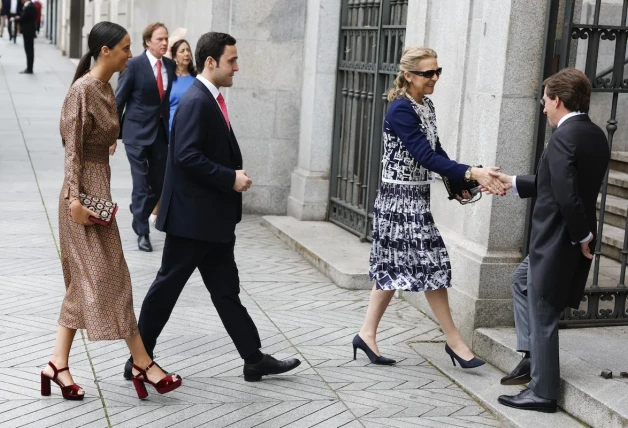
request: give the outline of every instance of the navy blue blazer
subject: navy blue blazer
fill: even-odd
[[[230,130],[215,99],[207,87],[196,78],[194,82],[182,97],[175,113],[171,132],[166,172],[159,211],[156,224],[157,229],[176,236],[210,242],[229,242],[235,239],[235,228],[242,216],[242,194],[233,190],[235,179],[235,170],[242,169],[242,157],[238,143],[232,129]]]
[[[120,73],[115,95],[120,123],[120,136],[125,144],[145,146],[153,144],[157,137],[158,126],[161,120],[167,135],[169,124],[169,99],[176,68],[174,61],[162,56],[163,63],[166,68],[168,78],[168,82],[163,99],[160,100],[156,78],[145,51],[144,53],[128,61],[126,70]]]
[[[433,150],[424,129],[429,124],[422,124],[419,116],[408,99],[404,97],[400,97],[391,102],[385,117],[383,131],[385,140],[393,144],[385,144],[384,157],[388,160],[387,164],[392,173],[392,179],[403,180],[403,172],[407,170],[412,171],[416,169],[414,165],[409,164],[410,159],[399,152],[405,148],[415,162],[424,168],[456,181],[463,181],[465,173],[469,166],[450,159],[438,139]],[[424,103],[434,112],[433,103],[425,96]],[[396,144],[401,141],[401,145]]]

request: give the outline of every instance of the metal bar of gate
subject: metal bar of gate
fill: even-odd
[[[369,225],[369,215],[372,213],[375,196],[379,182],[378,172],[380,160],[379,155],[379,149],[381,146],[381,130],[376,129],[375,122],[378,112],[381,108],[381,104],[374,95],[374,101],[371,106],[370,123],[370,132],[368,136],[368,163],[366,189],[366,218],[364,224],[364,228],[360,236],[360,241],[365,241],[370,234]],[[378,70],[381,59],[381,31],[384,14],[387,4],[386,0],[376,2],[379,6],[377,21],[377,32],[375,41],[377,45],[375,55],[375,64],[374,87],[373,91],[376,96],[381,90],[381,81]]]

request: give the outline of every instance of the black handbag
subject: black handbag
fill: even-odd
[[[472,180],[468,181],[464,180],[452,180],[442,175],[442,179],[448,193],[448,200],[457,200],[456,196],[463,198],[462,192],[466,190],[472,195],[472,198],[467,200],[463,199],[458,201],[463,205],[476,202],[481,199],[482,193],[480,190],[478,181]],[[482,168],[482,166],[477,166],[478,168]],[[480,196],[476,198],[477,194]]]

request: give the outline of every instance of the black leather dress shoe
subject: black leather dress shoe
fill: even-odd
[[[245,381],[253,382],[261,380],[262,376],[272,374],[279,374],[287,372],[297,367],[301,364],[300,360],[294,358],[280,361],[269,355],[265,354],[262,360],[256,364],[244,364],[243,371]]]
[[[514,396],[503,395],[498,397],[498,401],[502,404],[511,407],[523,410],[530,410],[548,413],[555,413],[557,410],[557,400],[544,399],[536,394],[529,388]]]
[[[132,358],[129,358],[125,364],[123,375],[123,377],[127,380],[132,380],[132,368],[133,362]],[[172,373],[169,373],[160,366],[155,361],[155,365],[158,367],[163,371],[169,375],[172,375]],[[178,379],[182,378],[178,375],[176,375]]]
[[[530,372],[530,357],[524,357],[511,373],[506,376],[502,378],[500,383],[503,385],[520,385],[529,383],[531,381]]]
[[[33,71],[31,70],[26,69],[21,71],[20,70],[19,74],[33,74]]]
[[[140,251],[150,252],[154,251],[153,250],[149,237],[149,235],[142,235],[138,237],[138,247]]]

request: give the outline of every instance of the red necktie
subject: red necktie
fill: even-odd
[[[162,100],[165,92],[164,90],[162,74],[162,65],[161,60],[158,60],[156,65],[157,69],[157,76],[156,76],[158,91],[159,92],[160,100]]]
[[[217,98],[216,98],[225,120],[229,129],[230,129],[230,123],[228,115],[227,107],[223,97],[220,93]]]

